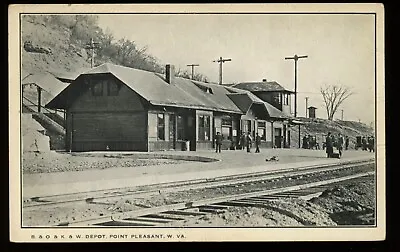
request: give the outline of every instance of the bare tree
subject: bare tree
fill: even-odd
[[[333,117],[340,105],[349,97],[354,93],[346,86],[332,85],[327,85],[329,86],[322,87],[321,86],[320,91],[323,97],[327,113],[328,119],[329,120],[333,120]]]

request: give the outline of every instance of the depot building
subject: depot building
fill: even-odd
[[[66,131],[65,144],[67,150],[76,151],[123,150],[136,151],[180,150],[187,149],[192,151],[213,148],[215,135],[220,131],[223,137],[223,148],[237,148],[240,136],[244,132],[251,132],[253,138],[257,132],[261,137],[262,141],[261,147],[286,147],[290,145],[290,131],[286,129],[291,119],[289,115],[247,90],[229,86],[200,82],[174,76],[174,66],[166,65],[164,74],[155,73],[106,63],[90,70],[80,75],[46,105],[47,108],[64,110],[66,115]]]

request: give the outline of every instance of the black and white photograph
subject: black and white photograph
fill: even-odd
[[[383,5],[377,4],[282,4],[110,5],[13,5],[9,7],[9,32],[10,216],[11,240],[22,242],[220,241],[249,240],[268,241],[291,240],[381,240],[385,238],[385,117],[383,37]]]

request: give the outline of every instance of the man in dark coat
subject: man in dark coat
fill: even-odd
[[[374,137],[372,136],[368,138],[368,148],[370,152],[374,151]]]
[[[349,138],[350,137],[346,136],[345,141],[345,150],[348,150],[349,144]]]
[[[303,138],[303,143],[302,147],[303,149],[307,149],[307,138],[305,135]]]
[[[328,135],[327,135],[325,143],[326,143],[326,149],[327,157],[330,158],[332,157],[333,151],[333,140],[331,134],[331,132],[328,132]]]
[[[248,132],[246,139],[247,152],[251,152],[251,148],[252,140],[251,134],[252,133]]]
[[[255,142],[256,148],[255,152],[258,153],[260,153],[260,151],[259,147],[261,143],[261,138],[257,132],[256,135]]]
[[[362,150],[367,150],[367,141],[365,137],[362,137]]]
[[[240,148],[242,151],[245,147],[246,140],[246,136],[245,133],[242,133],[240,137]]]
[[[219,153],[221,152],[222,140],[222,136],[219,131],[218,133],[217,131],[216,139],[215,137],[216,143],[216,153],[219,152]]]
[[[342,156],[342,152],[343,148],[344,140],[340,133],[338,134],[337,143],[337,148],[339,152],[339,153],[340,158]]]

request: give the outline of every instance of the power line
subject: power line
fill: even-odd
[[[295,108],[294,117],[297,117],[297,63],[298,59],[304,58],[308,58],[308,56],[306,55],[302,56],[298,56],[297,54],[292,57],[285,57],[285,60],[289,60],[293,59],[295,64],[295,95],[295,105],[294,103]]]
[[[90,43],[87,43],[85,47],[85,49],[90,49],[91,51],[91,68],[95,67],[94,66],[94,49],[98,48],[99,42],[94,42],[93,38],[92,37]]]
[[[308,101],[309,97],[305,97],[306,104],[305,117],[307,118],[308,105]]]
[[[231,59],[224,59],[221,57],[217,60],[212,61],[214,62],[218,62],[219,64],[219,84],[222,85],[222,65],[224,62],[231,61]]]
[[[199,64],[189,64],[186,66],[190,66],[191,67],[191,71],[192,81],[194,78],[194,67],[199,66]]]

